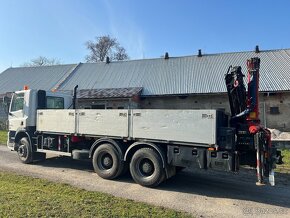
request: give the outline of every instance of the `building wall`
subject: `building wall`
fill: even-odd
[[[170,97],[170,96],[164,97],[166,96],[160,97],[153,97],[141,98],[140,106],[141,108],[150,109],[150,108],[155,109],[215,109],[219,108],[222,109],[229,110],[228,99],[226,95],[194,95],[196,96],[181,97],[175,96]]]
[[[7,113],[5,111],[4,106],[2,102],[0,102],[0,130],[5,129],[6,127],[7,117]]]
[[[139,106],[138,102],[134,102],[133,100],[129,99],[87,99],[79,99],[77,103],[77,108],[84,109],[89,109],[93,108],[102,109],[122,109],[135,108],[139,108]]]
[[[264,95],[260,97],[261,107],[260,105],[262,111],[262,108],[265,112],[264,121],[265,125],[269,128],[275,128],[284,131],[290,131],[290,93],[279,93],[281,94],[270,95],[264,96]],[[275,108],[279,108],[277,112]],[[261,110],[261,114],[263,114],[262,112]],[[274,108],[275,110],[272,109]]]

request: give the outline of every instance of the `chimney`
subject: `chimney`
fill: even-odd
[[[198,57],[202,57],[202,53],[200,48],[198,51]]]
[[[110,63],[110,59],[107,55],[106,60],[106,64],[109,64]]]
[[[164,58],[164,59],[168,60],[166,59],[169,59],[169,55],[168,52],[166,52]]]
[[[255,48],[255,53],[259,53],[260,51],[259,46],[257,44]]]

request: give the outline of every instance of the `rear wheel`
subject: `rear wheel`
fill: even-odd
[[[135,152],[131,160],[130,165],[130,171],[133,178],[135,182],[143,186],[152,187],[154,187],[160,184],[165,178],[165,172],[162,165],[162,161],[160,155],[154,150],[150,148],[141,148]]]
[[[113,145],[109,144],[102,144],[95,150],[92,161],[95,172],[101,177],[105,179],[113,179],[119,176],[123,171],[124,165],[124,161],[122,160],[122,156]]]
[[[27,137],[24,137],[20,139],[18,149],[17,151],[20,161],[26,164],[33,162],[33,155],[32,146],[31,146]]]

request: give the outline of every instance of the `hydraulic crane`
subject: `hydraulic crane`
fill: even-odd
[[[247,66],[248,72],[247,77],[248,89],[247,93],[244,83],[244,79],[245,75],[242,73],[240,65],[235,67],[230,66],[225,77],[231,112],[230,126],[235,128],[237,139],[237,150],[240,152],[241,164],[255,166],[257,170],[257,185],[261,185],[264,184],[264,177],[269,177],[271,185],[274,185],[274,170],[276,161],[281,154],[276,148],[272,147],[271,138],[271,132],[260,124],[259,113],[259,79],[260,59],[256,57],[247,60]],[[253,162],[254,158],[254,154],[256,157],[256,163]]]

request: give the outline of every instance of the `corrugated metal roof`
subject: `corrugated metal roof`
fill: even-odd
[[[32,89],[38,89],[51,90],[61,79],[61,78],[65,76],[67,72],[75,66],[75,64],[71,64],[69,65],[43,66],[39,67],[29,67],[9,68],[0,74],[0,93],[11,92],[19,90],[22,90],[24,85],[28,85]]]
[[[215,54],[206,54],[201,57],[194,56],[178,57],[171,57],[167,60],[163,58],[113,62],[108,64],[104,63],[88,63],[80,65],[74,73],[61,84],[59,90],[71,90],[78,84],[80,89],[93,89],[116,88],[143,87],[142,95],[168,95],[208,93],[217,93],[226,92],[226,87],[224,81],[224,75],[230,65],[237,66],[241,66],[245,75],[246,73],[246,60],[253,57],[258,57],[261,59],[260,82],[260,91],[268,92],[279,91],[290,91],[290,49],[283,49],[279,50],[260,51],[260,53],[251,52],[242,52]],[[0,74],[0,94],[2,90],[11,90],[10,86],[14,89],[20,89],[28,81],[32,80],[30,87],[35,88],[51,89],[55,80],[61,79],[69,69],[76,65],[65,65],[61,66],[53,66],[49,68],[25,68],[23,73],[23,68],[15,68],[9,69]],[[18,85],[12,84],[16,81]],[[1,81],[3,77],[5,82]]]
[[[134,96],[138,96],[142,90],[142,88],[140,87],[136,87],[132,88],[120,88],[100,89],[82,89],[78,91],[77,92],[77,98],[94,98],[98,99],[111,98],[130,98]]]
[[[241,66],[245,75],[247,73],[246,60],[252,57],[257,57],[261,58],[260,81],[260,91],[281,91],[290,90],[290,49],[283,49],[281,50],[261,51],[260,53],[250,52],[242,52],[204,55],[201,57],[193,56],[168,58],[168,61],[162,58],[145,60],[140,60],[105,63],[90,63],[80,66],[77,73],[63,84],[62,89],[72,89],[77,83],[80,89],[114,88],[135,87],[143,87],[143,91],[142,95],[159,95],[182,94],[205,93],[217,93],[226,92],[226,88],[224,80],[224,75],[230,65],[237,66]]]

